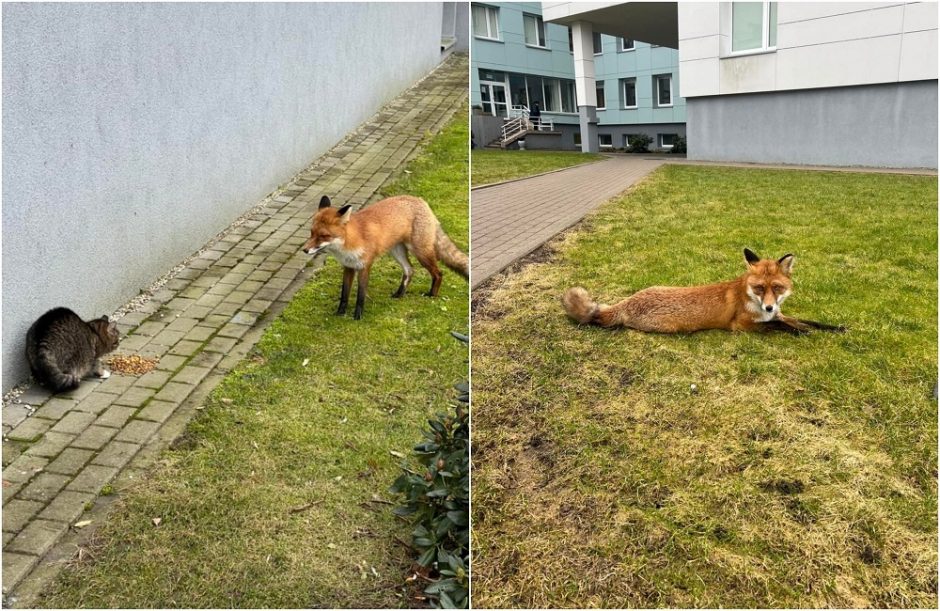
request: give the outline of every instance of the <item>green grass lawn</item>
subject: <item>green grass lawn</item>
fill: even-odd
[[[267,330],[252,356],[229,374],[185,433],[187,449],[167,451],[148,479],[128,492],[96,536],[89,559],[67,569],[40,604],[49,607],[407,607],[414,603],[403,593],[405,576],[411,561],[408,550],[395,539],[410,541],[408,526],[391,515],[388,488],[399,474],[401,460],[389,452],[409,453],[432,414],[445,410],[454,393],[451,384],[467,378],[467,347],[450,336],[450,330],[468,331],[468,284],[446,269],[439,299],[423,297],[431,279],[421,267],[404,299],[390,299],[400,280],[400,269],[390,257],[383,257],[373,270],[363,320],[335,316],[342,270],[331,258]],[[383,192],[387,195],[410,192],[430,202],[450,237],[465,251],[468,244],[467,126],[465,108],[409,167],[411,174]],[[158,528],[150,521],[162,517]]]
[[[935,177],[666,166],[555,243],[555,256],[503,279],[473,320],[473,484],[474,604],[478,607],[937,607],[937,402],[930,397],[937,377],[937,181]],[[577,325],[565,317],[558,299],[566,287],[584,285],[600,302],[613,303],[649,285],[693,285],[730,279],[744,272],[743,247],[769,258],[795,253],[794,292],[783,309],[791,315],[849,326],[846,334],[733,334],[721,331],[669,336]]]
[[[550,151],[534,151],[478,149],[471,152],[471,185],[478,186],[534,175],[602,159],[602,155],[590,153]]]

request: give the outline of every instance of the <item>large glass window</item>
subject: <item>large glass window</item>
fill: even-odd
[[[602,47],[601,34],[597,32],[593,32],[593,53],[596,55],[602,53]]]
[[[577,112],[575,90],[575,84],[573,81],[563,80],[561,82],[561,99],[562,107],[561,111],[567,113],[573,113]]]
[[[606,109],[605,85],[604,81],[598,80],[596,83],[596,91],[597,103],[596,110],[602,110]]]
[[[523,14],[525,44],[533,46],[546,47],[544,28],[544,24],[542,18],[538,16],[529,14]]]
[[[472,23],[474,36],[484,38],[495,39],[499,39],[498,16],[498,8],[484,5],[475,5],[472,5]]]
[[[776,48],[777,16],[777,2],[732,2],[731,13],[731,49],[733,53],[749,51],[756,51]]]

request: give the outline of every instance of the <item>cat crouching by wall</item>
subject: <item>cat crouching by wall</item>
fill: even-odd
[[[110,372],[103,368],[100,358],[117,347],[119,338],[116,323],[110,322],[107,316],[86,322],[71,310],[59,307],[46,312],[27,331],[26,354],[34,380],[56,393],[76,388],[82,379],[92,373],[101,378],[109,378]]]

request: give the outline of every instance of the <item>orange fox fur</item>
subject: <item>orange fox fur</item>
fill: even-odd
[[[378,257],[388,251],[404,269],[401,283],[393,297],[402,297],[411,280],[413,271],[408,254],[412,253],[418,261],[431,274],[432,282],[428,296],[438,296],[442,275],[437,264],[439,260],[465,278],[469,278],[469,261],[467,255],[460,251],[445,233],[427,203],[421,198],[403,195],[384,199],[354,213],[349,205],[337,209],[332,207],[329,197],[323,196],[312,222],[310,236],[303,248],[304,252],[311,255],[324,251],[336,258],[344,268],[342,290],[337,314],[345,314],[353,277],[358,271],[358,288],[354,318],[361,319],[371,266]]]
[[[585,289],[578,287],[568,289],[562,297],[563,306],[570,317],[582,324],[592,323],[605,327],[623,326],[647,332],[672,333],[689,333],[702,330],[719,329],[734,331],[784,330],[793,333],[805,333],[813,329],[844,331],[844,328],[790,317],[782,314],[779,308],[792,291],[791,274],[794,258],[790,253],[777,260],[760,258],[748,249],[744,249],[747,271],[736,279],[715,284],[690,287],[653,287],[642,290],[612,306],[598,304],[592,300]]]

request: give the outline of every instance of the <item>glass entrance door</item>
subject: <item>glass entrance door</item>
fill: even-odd
[[[484,112],[493,116],[508,117],[508,108],[506,88],[504,83],[489,81],[483,81],[481,84],[481,101]]]

